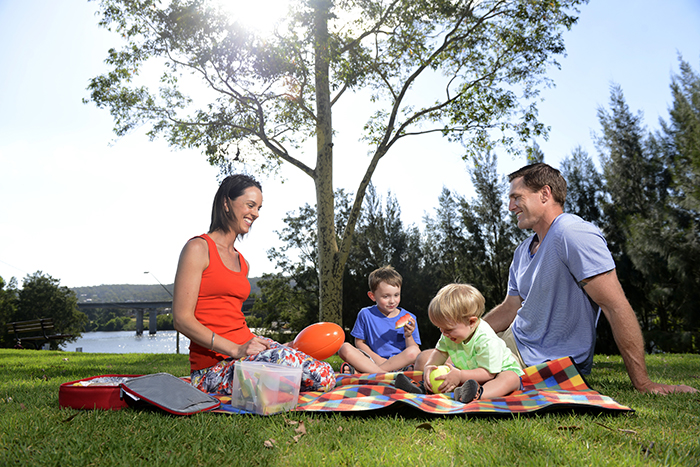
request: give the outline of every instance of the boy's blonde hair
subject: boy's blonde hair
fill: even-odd
[[[485,299],[478,289],[468,284],[450,284],[443,287],[430,302],[428,310],[429,318],[432,323],[439,327],[448,327],[460,323],[466,324],[471,317],[481,317],[485,309]]]
[[[385,266],[375,270],[370,273],[368,282],[370,290],[373,294],[375,292],[381,282],[384,282],[391,286],[401,288],[402,284],[402,276],[391,266]]]

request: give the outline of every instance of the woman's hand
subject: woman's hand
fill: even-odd
[[[270,348],[269,343],[265,340],[257,336],[255,336],[244,344],[239,346],[237,355],[236,356],[237,359],[243,358],[247,356],[256,355],[261,352]]]

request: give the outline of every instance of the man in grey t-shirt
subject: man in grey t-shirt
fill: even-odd
[[[615,267],[604,240],[595,227],[575,216],[565,215],[563,209],[566,192],[566,183],[559,171],[542,162],[524,167],[510,175],[509,210],[516,214],[519,229],[533,229],[534,234],[517,248],[510,272],[508,294],[503,302],[488,313],[484,318],[496,332],[503,332],[504,339],[521,363],[528,366],[571,354],[584,371],[590,371],[595,343],[595,325],[599,307],[606,316],[634,387],[641,392],[665,394],[676,392],[698,392],[694,388],[683,385],[669,385],[652,382],[648,375],[644,357],[643,338],[639,324],[616,276]]]

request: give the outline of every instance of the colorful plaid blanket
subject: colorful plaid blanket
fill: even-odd
[[[333,412],[356,412],[383,409],[396,404],[403,404],[423,412],[436,415],[466,414],[471,415],[504,415],[559,410],[579,410],[614,413],[631,412],[631,408],[619,404],[609,397],[600,394],[589,387],[570,358],[563,358],[524,369],[525,374],[522,378],[523,390],[517,391],[506,397],[488,400],[480,400],[465,404],[452,400],[452,394],[419,395],[407,393],[392,386],[397,373],[350,375],[338,375],[336,388],[328,392],[306,392],[299,395],[296,411]],[[230,396],[216,396],[223,403],[214,413],[249,413],[230,406]],[[411,378],[421,377],[421,372],[404,372]]]

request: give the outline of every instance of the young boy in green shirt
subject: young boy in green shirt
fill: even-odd
[[[523,372],[509,349],[486,322],[481,320],[485,307],[485,298],[475,287],[465,284],[449,284],[441,289],[431,302],[428,309],[430,321],[439,328],[442,335],[424,367],[423,381],[427,382],[424,386],[432,391],[432,385],[427,383],[433,370],[451,359],[450,372],[435,378],[442,381],[438,389],[440,393],[454,392],[454,399],[466,403],[482,398],[489,399],[504,396],[520,388]],[[424,393],[422,389],[414,385],[409,378],[402,374],[396,377],[396,386],[401,389],[416,393]]]

